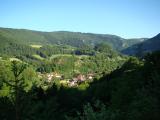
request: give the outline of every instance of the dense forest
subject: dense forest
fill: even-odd
[[[150,39],[143,38],[139,39],[131,39],[127,40],[117,36],[111,35],[93,34],[89,33],[59,32],[45,32],[25,30],[21,30],[5,28],[1,28],[0,31],[0,107],[0,119],[3,120],[160,120],[160,70],[160,52],[158,48],[154,49],[150,47],[145,47],[145,51],[138,54],[140,52],[138,48],[134,49],[135,53],[130,56],[123,54],[125,53],[130,54],[133,50],[134,46],[144,45],[150,41],[153,47],[159,39],[159,35]]]
[[[115,35],[105,34],[96,34],[90,33],[72,32],[64,31],[46,32],[37,31],[21,29],[2,28],[0,28],[0,29],[0,36],[1,40],[2,38],[6,41],[4,42],[13,42],[18,44],[29,45],[35,44],[44,45],[53,44],[64,45],[68,45],[76,47],[80,47],[84,45],[87,45],[94,46],[100,43],[106,43],[110,45],[113,48],[117,50],[122,50],[130,46],[140,42],[143,41],[147,40],[147,38],[127,39]],[[6,38],[8,40],[5,40]]]

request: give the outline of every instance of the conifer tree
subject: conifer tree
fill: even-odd
[[[6,84],[10,86],[13,92],[13,94],[12,94],[14,99],[13,100],[14,104],[15,104],[16,120],[21,120],[20,115],[20,96],[21,98],[20,93],[22,89],[23,91],[24,86],[25,88],[24,79],[22,75],[21,76],[22,72],[26,69],[26,64],[23,64],[16,61],[12,61],[11,72],[12,70],[14,78],[11,80],[4,81]]]

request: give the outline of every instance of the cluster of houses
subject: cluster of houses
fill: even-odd
[[[38,77],[41,78],[45,79],[47,82],[51,82],[53,79],[58,78],[56,79],[61,79],[63,77],[61,75],[56,72],[51,72],[53,73],[48,73],[44,74],[38,73]]]
[[[82,83],[86,81],[92,80],[94,76],[94,74],[89,74],[85,75],[79,74],[78,75],[74,77],[68,81],[68,85],[72,87],[73,86],[77,86],[77,85]]]
[[[72,78],[66,81],[66,84],[71,87],[76,86],[77,86],[82,83],[86,81],[90,81],[93,80],[94,76],[95,75],[91,73],[86,75],[80,74],[75,75],[73,78]],[[62,79],[64,79],[62,75],[56,72],[51,72],[53,73],[48,73],[44,74],[38,73],[38,77],[44,79],[48,82],[51,82],[55,79],[60,79],[60,81],[65,81]]]

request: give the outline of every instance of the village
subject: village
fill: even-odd
[[[85,75],[83,74],[78,74],[73,77],[69,79],[64,79],[64,76],[56,72],[51,72],[53,73],[49,73],[41,74],[43,73],[38,73],[38,77],[45,81],[45,82],[50,83],[55,81],[53,80],[58,80],[56,79],[60,80],[60,81],[61,84],[65,84],[71,87],[77,86],[82,83],[88,81],[92,81],[95,75],[94,73],[90,73]]]

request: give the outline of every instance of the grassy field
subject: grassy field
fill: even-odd
[[[71,57],[73,55],[71,54],[56,54],[54,55],[53,55],[49,58],[52,59],[53,59],[57,57]],[[80,58],[84,57],[88,57],[88,55],[74,55],[75,57]]]
[[[71,57],[73,55],[69,54],[54,54],[56,55],[52,55],[50,58],[50,59],[54,59],[54,58],[63,56],[64,57]]]
[[[20,59],[16,58],[9,58],[10,61],[22,61]]]
[[[36,54],[33,54],[35,55],[31,55],[37,59],[41,60],[45,59],[40,56]]]
[[[41,48],[43,46],[41,45],[30,45],[31,47],[36,48]]]

